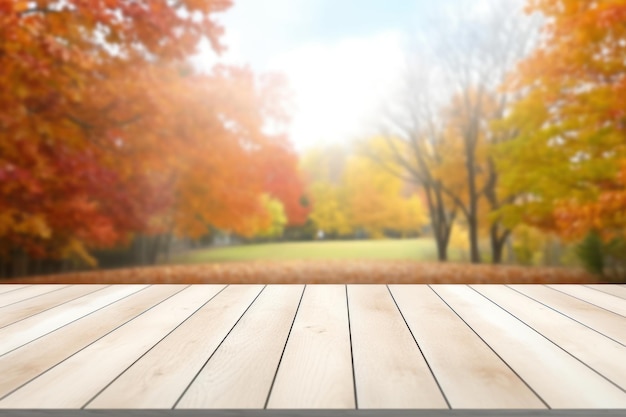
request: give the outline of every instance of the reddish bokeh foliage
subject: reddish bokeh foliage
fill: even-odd
[[[73,252],[84,257],[88,248],[117,245],[136,233],[170,232],[197,238],[214,226],[249,235],[267,214],[259,202],[260,195],[270,191],[283,200],[295,222],[299,221],[294,195],[302,192],[293,155],[285,151],[284,141],[266,133],[265,126],[271,120],[285,118],[281,80],[276,78],[259,79],[249,69],[218,67],[209,74],[199,74],[183,60],[195,52],[200,39],[208,39],[216,53],[223,49],[219,42],[222,29],[213,19],[214,14],[231,6],[228,0],[135,1],[123,0],[90,1],[82,0],[56,0],[22,1],[0,0],[0,148],[0,256],[9,257],[18,249],[34,257],[64,257]],[[295,179],[284,184],[265,180],[275,174]],[[277,174],[275,163],[286,163]]]

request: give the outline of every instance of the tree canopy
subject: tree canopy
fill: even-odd
[[[304,188],[297,171],[297,158],[284,134],[267,134],[266,124],[287,118],[284,110],[285,84],[275,76],[257,76],[247,68],[219,67],[204,75],[185,62],[202,39],[208,39],[214,51],[220,53],[222,28],[214,21],[214,15],[230,7],[230,0],[133,1],[39,0],[38,1],[0,1],[0,107],[0,235],[4,257],[21,250],[34,257],[64,257],[73,254],[89,261],[88,248],[110,246],[126,241],[133,233],[156,233],[170,231],[183,236],[197,237],[207,232],[210,226],[234,230],[243,234],[253,233],[258,218],[271,218],[262,196],[267,191],[283,202],[290,221],[299,223],[305,215],[298,206]],[[277,181],[276,176],[293,178],[285,182]]]

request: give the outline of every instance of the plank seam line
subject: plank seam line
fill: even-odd
[[[121,327],[134,320],[155,307],[164,302],[175,295],[179,293],[189,286],[188,284],[187,286],[178,291],[162,300],[154,305],[143,311],[134,317],[117,326],[108,332],[89,343],[82,348],[67,357],[36,376],[23,383],[6,394],[0,398],[2,400],[36,379],[40,377],[53,369],[77,354],[100,340],[113,332]]]
[[[17,304],[21,302],[26,301],[55,292],[63,289],[69,287],[69,285],[63,285],[59,288],[53,289],[47,292],[35,295],[24,299],[0,306],[0,310],[1,309]],[[27,286],[23,288],[18,288],[17,290],[29,288],[29,286]],[[36,285],[31,285],[30,288],[34,287]],[[10,292],[4,293],[5,294],[6,294],[13,291],[8,291]]]
[[[258,298],[264,291],[268,285],[264,285],[259,292],[253,299],[233,325],[229,330],[224,337],[216,347],[188,384],[175,402],[171,408],[173,410],[181,400],[202,371],[207,365],[210,360],[216,353],[233,330],[245,315]]]
[[[22,318],[10,323],[0,327],[2,329],[27,319],[44,313],[55,308],[60,307],[64,305],[79,299],[103,290],[111,286],[112,285],[106,285],[103,287],[95,290],[75,297],[76,298],[69,299],[57,305],[55,305],[30,315]],[[50,293],[45,293],[48,294]]]
[[[144,352],[128,366],[122,371],[114,378],[101,389],[89,400],[80,408],[83,409],[88,405],[98,396],[112,384],[117,380],[135,364],[151,351],[157,346],[165,339],[187,321],[192,317],[212,300],[222,292],[229,286],[225,284],[219,291],[203,303],[188,316],[179,323],[171,330],[162,337],[153,345]]]
[[[622,343],[619,341],[580,321],[561,311],[539,300],[516,289],[509,285],[505,285],[509,288],[528,298],[537,302],[558,313],[586,327],[607,338],[625,347],[626,347],[626,344]]]
[[[618,299],[625,300],[626,300],[626,297],[621,297],[623,296],[618,295],[608,292],[606,292],[600,289],[594,287],[590,287],[588,283],[587,285],[584,285],[584,287],[597,291],[601,293],[611,295],[618,298]],[[613,284],[592,284],[595,285],[615,285]]]
[[[22,285],[21,287],[15,288],[11,290],[5,291],[0,293],[0,295],[4,295],[15,291],[22,290],[28,288],[28,285]],[[0,284],[0,288],[3,285],[12,285],[10,284]],[[17,285],[19,284],[14,284]]]
[[[480,334],[449,304],[443,298],[443,297],[434,290],[431,285],[427,286],[456,314],[459,319],[463,321],[476,336],[503,362],[537,397],[548,409],[552,409],[548,403],[529,385],[527,381],[523,378],[512,368],[510,364],[501,357],[490,344],[486,342]]]
[[[348,322],[348,330],[350,346],[351,362],[353,383],[353,387],[355,404],[355,409],[359,409],[358,404],[358,399],[356,383],[356,379],[354,362],[353,347],[351,329],[350,314],[349,301],[348,288],[346,284],[344,284],[346,297],[347,318]]]
[[[267,408],[271,395],[283,358],[288,342],[300,308],[307,286],[306,284],[304,287],[293,318],[286,340],[277,365],[276,370],[273,377],[263,409],[267,409]]]
[[[615,314],[623,318],[626,318],[626,316],[601,306],[589,301],[585,300],[573,295],[548,285],[547,288],[549,288],[576,299],[594,306],[606,311],[611,312],[609,313]],[[616,298],[621,301],[622,300],[620,297],[612,296],[614,295],[603,293],[606,295],[608,295]],[[589,289],[593,290],[592,288]],[[604,292],[599,291],[602,293]]]
[[[526,322],[499,304],[495,301],[489,298],[471,286],[470,287],[470,288],[487,300],[506,312],[529,328],[573,358],[591,370],[622,391],[626,393],[626,390],[607,377],[573,354],[555,342]]]
[[[426,364],[431,374],[447,405],[448,409],[452,409],[451,405],[448,399],[435,374],[421,348],[406,319],[395,299],[388,285],[386,283],[386,287],[391,297],[407,328]]]
[[[145,290],[152,285],[149,285],[137,291],[124,296],[121,298],[114,300],[107,304],[99,308],[74,319],[58,328],[54,329],[31,340],[2,354],[1,352],[0,357],[1,357],[23,347],[44,337],[62,329],[65,327],[70,325],[97,312],[114,304],[125,299],[141,292]]]

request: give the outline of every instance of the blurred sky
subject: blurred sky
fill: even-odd
[[[343,142],[367,134],[375,129],[380,108],[389,97],[402,73],[404,53],[411,40],[443,30],[450,24],[450,16],[458,13],[481,14],[488,8],[489,0],[234,0],[234,6],[218,18],[227,31],[223,40],[229,50],[219,59],[227,63],[250,65],[256,72],[277,71],[285,74],[295,95],[295,106],[289,133],[296,148],[301,151],[321,143]],[[204,51],[194,61],[200,66],[207,69],[217,61],[205,44]]]

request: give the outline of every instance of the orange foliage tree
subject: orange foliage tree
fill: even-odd
[[[222,67],[201,75],[184,62],[202,38],[209,40],[215,52],[223,50],[218,40],[223,29],[211,18],[231,5],[229,0],[181,1],[72,0],[0,1],[0,12],[0,168],[0,255],[6,260],[19,254],[45,258],[76,256],[92,262],[87,248],[112,246],[127,241],[132,234],[171,231],[183,236],[198,237],[212,226],[250,234],[260,218],[267,218],[260,196],[269,189],[290,202],[299,191],[284,192],[283,187],[269,184],[270,160],[280,153],[288,163],[281,174],[298,178],[286,138],[264,132],[268,120],[285,118],[280,102],[283,85],[270,78],[257,77],[247,69]]]
[[[582,0],[529,0],[528,11],[543,13],[546,22],[543,41],[512,75],[509,88],[523,93],[506,122],[518,130],[518,138],[503,147],[502,165],[506,166],[505,179],[507,186],[528,196],[524,204],[517,204],[508,208],[506,214],[512,221],[529,223],[555,232],[568,239],[579,239],[593,229],[608,239],[624,234],[626,226],[626,180],[626,63],[624,59],[626,28],[626,3],[621,0],[587,1]]]

